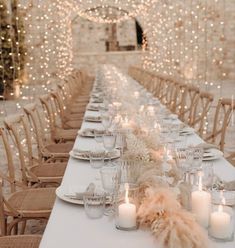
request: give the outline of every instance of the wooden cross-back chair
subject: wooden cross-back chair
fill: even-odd
[[[51,138],[51,134],[49,138],[45,136],[45,131],[42,122],[42,118],[45,118],[41,111],[40,112],[39,106],[35,103],[30,103],[32,104],[25,105],[23,109],[26,114],[27,115],[35,134],[39,153],[39,159],[43,161],[53,161],[58,160],[63,161],[67,161],[69,157],[69,153],[72,149],[73,148],[73,144],[72,142],[60,143],[55,143]]]
[[[226,131],[230,121],[232,114],[232,113],[235,109],[235,101],[231,99],[225,98],[223,99],[219,99],[218,102],[215,113],[214,117],[212,130],[210,134],[206,136],[206,141],[209,142],[219,145],[220,150],[224,152],[225,141]]]
[[[41,238],[42,238],[41,235],[11,235],[13,236],[8,236],[0,237],[0,248],[38,248],[40,244]]]
[[[162,78],[157,76],[155,76],[155,89],[153,94],[156,98],[160,99],[163,91],[163,86],[164,82]]]
[[[68,96],[72,94],[71,93],[69,89],[66,85],[67,84],[58,84],[57,89],[61,104],[59,105],[63,106],[64,109],[66,109],[66,113],[68,113],[68,115],[75,115],[84,114],[86,107],[89,101],[87,100],[89,99],[81,99],[81,97],[80,96],[74,99],[72,97],[71,100],[68,100]],[[80,116],[74,116],[77,118]]]
[[[214,98],[213,94],[206,92],[200,92],[200,93],[195,100],[195,103],[189,119],[189,125],[197,130],[197,133],[201,136],[203,135],[203,131],[205,126],[205,121],[207,117],[209,110],[214,99]]]
[[[164,78],[161,78],[161,87],[159,96],[159,100],[160,100],[162,104],[165,104],[166,103],[169,90],[170,86],[168,79]]]
[[[22,176],[23,182],[27,185],[32,185],[36,187],[45,186],[45,185],[54,183],[58,186],[60,183],[64,174],[66,166],[66,163],[52,162],[48,163],[44,162],[33,155],[33,148],[31,138],[30,125],[29,125],[27,117],[23,115],[13,115],[5,118],[4,123],[11,137],[19,155],[19,159],[21,167],[22,172]]]
[[[26,226],[26,221],[32,219],[48,219],[52,209],[55,199],[55,188],[31,188],[26,185],[21,179],[16,176],[15,166],[13,163],[13,157],[6,131],[1,128],[0,131],[0,139],[2,142],[4,149],[6,153],[7,162],[7,166],[8,172],[6,173],[2,171],[3,165],[1,166],[0,173],[0,219],[1,235],[10,235],[14,230],[14,234],[18,234],[18,224],[22,221],[22,228],[20,232],[23,234]],[[9,185],[10,191],[11,193],[6,195],[3,189],[3,185]],[[2,158],[1,161],[2,164]]]
[[[63,129],[74,129],[78,130],[81,126],[85,110],[84,110],[83,114],[70,114],[68,110],[67,112],[67,108],[65,105],[63,101],[63,99],[58,89],[57,91],[53,91],[52,90],[51,95],[54,101],[54,105],[55,105],[57,109],[57,113],[60,115],[61,123]]]
[[[148,91],[152,93],[153,91],[153,86],[152,82],[153,84],[153,79],[154,79],[152,74],[148,72],[145,72],[144,83],[145,87]]]
[[[183,83],[177,82],[175,85],[176,88],[175,89],[174,96],[172,102],[171,108],[172,112],[178,115],[180,119],[182,115],[183,115],[185,103],[186,91],[187,85]]]
[[[58,89],[61,93],[62,99],[63,97],[64,104],[70,111],[72,113],[80,113],[82,108],[84,110],[88,103],[90,98],[89,93],[83,94],[81,90],[78,90],[77,94],[76,92],[76,88],[70,86],[70,83],[66,82],[65,83],[57,85]]]
[[[51,139],[56,142],[61,142],[74,141],[76,138],[78,129],[63,129],[62,126],[62,121],[59,114],[54,107],[51,95],[49,94],[45,94],[47,95],[40,96],[39,99],[43,107],[46,111],[48,118],[50,126]]]
[[[165,95],[164,104],[165,105],[171,110],[172,106],[174,103],[176,88],[176,82],[172,80],[168,80],[167,83],[168,85],[167,90]]]
[[[198,87],[194,85],[187,84],[185,95],[185,97],[183,109],[182,114],[181,112],[180,117],[181,121],[182,121],[188,124],[190,122],[190,118],[191,116],[198,97],[200,93],[199,87]]]

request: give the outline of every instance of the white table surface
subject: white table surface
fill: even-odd
[[[67,203],[57,198],[54,205],[51,215],[42,239],[40,246],[40,248],[123,248],[155,248],[160,246],[152,236],[150,231],[144,231],[140,230],[127,232],[118,230],[115,227],[114,220],[110,220],[109,217],[104,216],[100,219],[89,219],[85,214],[83,206]],[[89,182],[96,181],[99,176],[99,170],[90,168],[89,162],[87,162],[70,158],[68,164],[62,183],[63,187],[83,185],[89,185]],[[215,174],[219,176],[222,180],[230,181],[235,179],[235,168],[223,158],[213,161],[214,165]],[[97,144],[93,138],[87,138],[77,137],[74,147],[82,149],[89,149],[97,147]],[[220,248],[235,248],[235,241],[231,242],[221,243],[212,242],[211,247]],[[201,143],[201,139],[196,135],[189,135],[189,142],[195,144]],[[83,122],[82,129],[84,128],[101,127],[101,124],[85,122]],[[95,112],[87,111],[86,114],[94,114]]]

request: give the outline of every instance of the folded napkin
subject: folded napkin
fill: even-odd
[[[99,116],[85,116],[85,120],[88,121],[96,121],[100,122],[101,121],[101,117]]]
[[[95,133],[102,134],[100,135],[104,134],[105,131],[104,130],[100,130],[88,128],[81,130],[78,131],[78,133],[79,135],[84,136],[88,135],[91,136],[93,135],[94,137]]]
[[[77,148],[73,149],[73,152],[75,156],[77,156],[85,158],[89,158],[91,153],[92,154],[95,156],[104,156],[106,158],[110,158],[111,156],[111,158],[117,155],[117,151],[115,150],[110,152],[106,152],[102,150],[103,151],[92,151],[84,150],[76,149]]]
[[[103,99],[99,98],[92,98],[91,101],[93,103],[103,103]]]
[[[89,110],[99,110],[100,106],[99,105],[89,104],[87,108]]]
[[[84,192],[76,192],[69,194],[65,194],[64,196],[69,198],[72,199],[79,200],[83,200],[83,198],[85,195],[88,196],[93,196],[95,191],[95,189],[96,187],[94,183],[90,183],[87,188],[86,188]]]

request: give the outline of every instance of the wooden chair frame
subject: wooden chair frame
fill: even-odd
[[[24,111],[28,117],[28,118],[35,133],[36,138],[39,152],[39,159],[46,162],[58,160],[62,161],[66,161],[69,157],[68,151],[72,150],[73,144],[74,143],[55,143],[53,140],[46,138],[44,128],[42,123],[41,120],[43,118],[39,112],[39,108],[37,104],[36,103],[32,103],[25,106],[24,107]]]
[[[7,158],[8,174],[4,174],[0,169],[0,221],[1,233],[4,235],[10,235],[14,228],[14,234],[18,234],[18,223],[23,222],[21,233],[23,235],[26,225],[26,221],[30,219],[48,219],[52,209],[55,198],[55,188],[37,189],[28,188],[24,182],[17,180],[15,173],[15,170],[13,162],[13,158],[9,142],[7,136],[5,129],[0,129],[0,137],[2,139],[6,153]],[[9,197],[5,197],[2,186],[4,181],[8,182],[10,184],[11,194]],[[45,208],[42,209],[38,208],[36,201],[33,201],[33,196],[36,200],[38,195],[41,198],[47,200],[41,204],[45,204]],[[20,198],[24,203],[24,207],[21,211],[20,205],[21,207]],[[11,222],[8,222],[9,218],[8,217],[12,218]],[[17,199],[17,201],[14,205],[14,199]]]
[[[219,99],[216,109],[214,119],[213,126],[211,134],[210,134],[206,137],[206,141],[214,143],[216,143],[216,140],[218,137],[219,141],[219,146],[221,151],[224,151],[225,142],[225,138],[227,127],[229,124],[231,118],[232,112],[233,111],[235,110],[235,101],[230,99],[225,98],[223,99]],[[219,126],[220,122],[222,124],[221,127]]]

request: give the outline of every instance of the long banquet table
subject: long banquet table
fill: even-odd
[[[104,216],[100,219],[89,219],[86,215],[83,206],[68,203],[57,198],[41,242],[40,248],[78,248],[76,247],[85,248],[118,248],[122,247],[135,248],[155,248],[160,246],[152,236],[150,231],[137,230],[135,231],[121,231],[116,229],[114,221],[110,217]],[[99,183],[99,170],[91,168],[89,162],[73,159],[75,158],[70,158],[68,164],[62,183],[63,187],[87,185],[91,182]],[[223,180],[228,181],[235,180],[235,168],[223,158],[213,161],[214,169],[216,175]],[[73,147],[79,148],[84,150],[97,147],[98,145],[93,138],[86,138],[78,136]],[[230,248],[235,247],[235,242],[220,243],[212,241],[211,247]],[[82,129],[87,128],[101,128],[101,123],[93,123],[84,121],[82,125]],[[195,134],[189,136],[189,142],[196,145],[202,142],[201,138]],[[95,115],[96,112],[86,111],[86,115]]]

